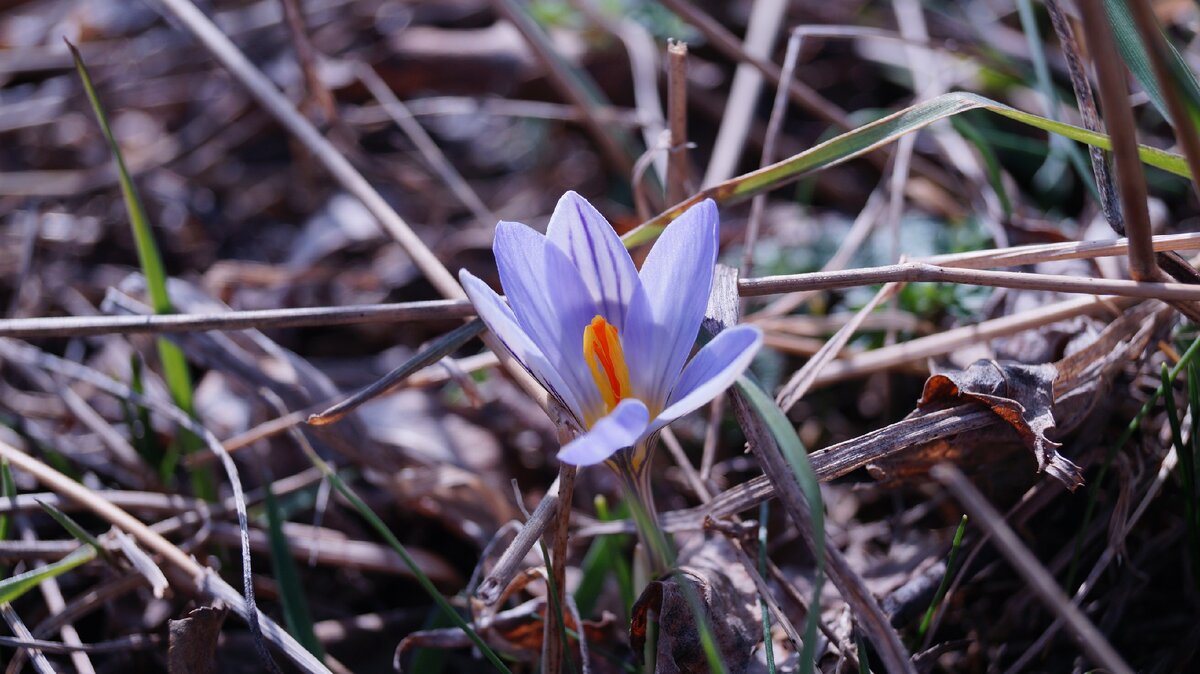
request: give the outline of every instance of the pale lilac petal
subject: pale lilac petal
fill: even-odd
[[[744,372],[762,344],[762,331],[756,326],[742,325],[725,330],[703,347],[687,365],[670,397],[670,403],[656,418],[649,428],[649,432],[655,431],[676,419],[706,404],[727,388]]]
[[[553,361],[559,348],[561,333],[556,317],[556,309],[549,294],[546,279],[546,254],[547,242],[544,236],[521,223],[502,221],[497,224],[493,249],[502,286],[506,297],[518,322],[533,341]]]
[[[573,191],[569,191],[560,198],[547,228],[547,239],[565,253],[578,270],[601,314],[624,335],[625,329],[625,316],[631,299],[636,292],[640,292],[640,280],[635,266],[627,250],[610,224],[588,201]]]
[[[621,401],[611,413],[601,419],[587,432],[568,443],[558,452],[557,457],[561,462],[578,466],[587,466],[603,462],[619,450],[632,446],[644,435],[649,421],[649,413],[647,407],[640,400],[628,398]]]
[[[545,253],[547,292],[556,311],[560,341],[559,360],[555,361],[563,378],[572,386],[578,399],[591,418],[599,417],[605,410],[603,399],[584,356],[583,345],[584,330],[597,314],[597,308],[572,262],[553,245],[547,245]]]
[[[499,222],[493,247],[502,284],[517,322],[544,355],[572,392],[580,407],[584,419],[597,417],[603,410],[603,401],[583,357],[582,344],[583,330],[597,312],[596,306],[574,266],[558,248],[549,244],[544,236],[521,223]]]
[[[496,293],[482,281],[465,270],[459,272],[460,281],[480,317],[491,331],[518,362],[553,395],[561,401],[582,424],[585,411],[573,389],[561,377],[558,370],[519,325],[512,311]]]
[[[629,364],[633,391],[654,409],[662,410],[695,341],[711,290],[718,245],[719,216],[714,201],[707,200],[689,209],[665,228],[647,257],[640,274],[645,296],[635,295],[631,301],[627,322],[626,359]]]

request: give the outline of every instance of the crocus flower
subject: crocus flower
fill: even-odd
[[[518,222],[498,222],[493,249],[507,302],[465,269],[459,279],[484,322],[510,352],[567,410],[578,435],[558,452],[560,461],[581,466],[617,461],[638,473],[648,455],[647,442],[665,425],[714,399],[744,371],[761,344],[761,332],[754,326],[737,326],[721,332],[689,360],[710,295],[718,247],[718,212],[711,199],[692,207],[665,228],[639,272],[614,229],[588,201],[569,191],[559,201],[544,235]],[[636,451],[617,454],[628,447]]]

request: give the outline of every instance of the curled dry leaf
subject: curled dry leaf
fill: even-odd
[[[710,671],[702,645],[696,618],[682,583],[688,583],[712,628],[718,650],[728,672],[734,674],[748,671],[753,661],[753,652],[762,640],[761,614],[757,607],[757,588],[738,560],[730,544],[724,537],[707,536],[680,553],[680,560],[686,560],[672,577],[650,583],[633,607],[630,629],[630,642],[634,653],[642,653],[647,637],[647,627],[651,614],[656,614],[659,626],[656,661],[658,674],[706,673]]]

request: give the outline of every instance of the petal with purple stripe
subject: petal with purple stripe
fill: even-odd
[[[666,227],[643,264],[640,276],[646,295],[633,297],[627,318],[626,358],[629,363],[633,390],[656,411],[663,409],[695,341],[711,290],[718,245],[719,216],[714,201],[706,200],[689,209]]]
[[[582,356],[582,341],[583,329],[597,312],[597,308],[574,266],[560,250],[549,244],[544,236],[523,224],[512,222],[502,222],[498,224],[493,248],[502,285],[518,323],[542,352],[571,390],[586,418],[593,418],[603,412],[603,402]]]
[[[470,300],[486,325],[518,362],[571,412],[582,424],[585,411],[575,393],[559,374],[558,370],[519,325],[512,311],[496,293],[482,281],[465,270],[460,270],[459,277]]]
[[[610,224],[588,201],[573,191],[568,191],[560,199],[551,217],[547,230],[547,239],[565,253],[575,266],[603,316],[621,332],[625,332],[625,315],[631,299],[640,289],[640,282],[636,268],[627,250]]]

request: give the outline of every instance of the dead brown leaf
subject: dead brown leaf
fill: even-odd
[[[1056,426],[1053,411],[1053,396],[1057,370],[1054,364],[1029,365],[988,359],[976,361],[965,370],[935,374],[926,383],[917,409],[926,410],[967,402],[981,403],[1016,430],[1024,445],[1032,451],[1039,470],[1047,472],[1073,490],[1083,484],[1081,469],[1056,451],[1060,444],[1049,439],[1046,434]]]
[[[757,589],[739,561],[731,545],[723,536],[708,536],[681,552],[680,559],[686,561],[672,577],[649,583],[633,607],[630,629],[630,642],[634,653],[643,653],[649,620],[656,614],[659,627],[656,662],[658,674],[702,674],[710,671],[703,648],[696,618],[683,583],[687,583],[697,599],[712,630],[721,657],[729,674],[746,673],[752,662],[753,652],[762,639],[761,615],[757,608]]]
[[[169,621],[168,671],[172,674],[214,674],[216,670],[216,650],[222,625],[228,611],[223,607],[198,607],[191,611],[182,619]]]

